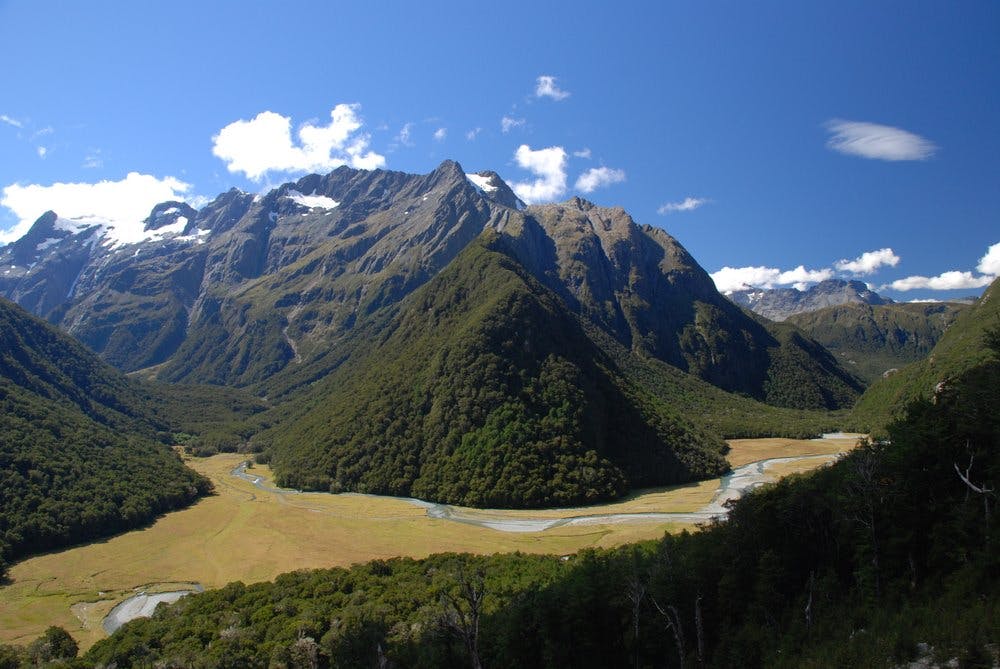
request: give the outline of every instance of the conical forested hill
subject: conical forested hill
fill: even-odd
[[[635,388],[589,338],[559,298],[536,281],[517,261],[497,250],[502,244],[494,232],[469,245],[450,265],[381,320],[359,330],[355,355],[295,402],[277,426],[257,437],[271,452],[280,483],[291,486],[407,495],[467,505],[517,507],[586,503],[618,496],[631,487],[667,484],[720,473],[726,468],[719,439],[704,435]]]
[[[7,301],[0,298],[0,558],[10,559],[110,534],[141,525],[161,513],[187,504],[208,491],[208,482],[184,466],[179,457],[156,438],[156,422],[137,387],[74,340]]]

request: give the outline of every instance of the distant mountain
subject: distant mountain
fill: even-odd
[[[26,238],[0,250],[0,290],[61,325],[123,370],[139,370],[165,381],[240,386],[267,397],[275,406],[255,443],[267,447],[284,482],[307,487],[415,493],[468,503],[525,504],[582,501],[619,494],[625,486],[682,480],[718,471],[718,443],[668,408],[681,398],[663,396],[651,368],[620,357],[654,360],[734,393],[784,407],[825,409],[851,406],[863,386],[822,347],[793,328],[752,317],[717,292],[709,276],[677,241],[660,229],[638,225],[620,208],[601,208],[578,198],[559,204],[526,207],[494,172],[467,174],[451,160],[426,175],[340,168],[325,176],[311,175],[257,197],[230,190],[199,211],[169,202],[155,207],[140,240],[125,244],[101,226],[74,224],[50,213],[40,219]],[[542,476],[518,498],[504,497],[519,474],[535,465]],[[470,389],[456,411],[443,411],[451,387]],[[492,460],[503,448],[516,447],[508,473]],[[523,428],[498,441],[498,426],[506,420]],[[474,365],[465,371],[444,365],[445,354]],[[477,254],[489,269],[470,268],[468,254]],[[579,402],[586,408],[582,417],[566,410]],[[646,381],[630,378],[634,367]]]
[[[881,297],[862,282],[853,280],[828,279],[803,290],[794,288],[764,289],[751,287],[726,293],[732,301],[774,321],[784,321],[792,315],[845,304],[883,305],[892,303],[891,299]]]
[[[788,316],[787,322],[798,327],[833,353],[843,365],[869,383],[907,364],[926,357],[960,313],[969,307],[964,303],[913,303],[874,305],[859,303],[850,303]]]
[[[208,491],[208,482],[187,468],[170,448],[157,440],[158,421],[144,399],[144,391],[65,334],[0,297],[0,517],[0,561],[116,533],[148,522],[159,513],[186,505]]]
[[[991,350],[987,342],[988,333],[1000,330],[1000,279],[990,285],[975,304],[961,311],[927,356],[877,380],[866,390],[852,412],[859,425],[869,429],[882,429],[890,420],[902,416],[908,403],[921,398],[928,399],[945,390],[952,381],[971,369],[991,359]]]

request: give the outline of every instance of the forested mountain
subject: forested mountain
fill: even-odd
[[[573,557],[440,555],[423,560],[398,559],[339,569],[287,574],[268,584],[233,583],[221,589],[188,597],[148,619],[135,620],[88,651],[80,666],[216,666],[575,667],[641,666],[747,668],[899,667],[916,660],[941,666],[995,667],[1000,626],[998,583],[1000,520],[989,497],[1000,474],[1000,332],[993,330],[983,348],[990,356],[957,375],[934,400],[911,403],[906,418],[890,426],[888,441],[864,445],[830,467],[755,490],[735,504],[729,518],[699,532],[616,549],[587,551]]]
[[[10,559],[114,533],[143,524],[164,511],[184,506],[209,491],[208,482],[184,466],[179,457],[160,441],[158,431],[164,427],[145,402],[146,392],[71,338],[0,297],[0,521],[0,558]]]
[[[797,381],[837,389],[808,394],[810,407],[848,406],[860,389],[855,380],[798,338],[779,336],[720,296],[708,276],[676,241],[660,229],[638,225],[621,209],[602,209],[577,198],[563,204],[525,207],[494,172],[466,175],[457,163],[447,160],[427,176],[340,168],[325,176],[311,175],[257,197],[231,190],[199,211],[174,202],[158,205],[146,221],[143,239],[123,241],[101,226],[44,215],[24,238],[0,250],[1,292],[72,333],[126,372],[155,365],[161,380],[257,387],[263,394],[282,384],[280,373],[327,354],[361,322],[383,307],[395,305],[438,273],[486,229],[501,232],[510,242],[508,252],[565,302],[571,311],[597,325],[627,347],[674,365],[724,389],[787,405],[790,397],[767,389],[776,373],[787,377],[790,360],[806,368]]]
[[[900,416],[909,402],[919,398],[926,399],[935,397],[968,370],[988,360],[991,354],[987,342],[986,333],[997,329],[1000,324],[1000,281],[994,281],[984,292],[978,301],[960,313],[926,357],[878,380],[867,389],[853,410],[855,424],[865,429],[879,430],[891,420]]]
[[[754,317],[718,294],[709,276],[677,241],[660,229],[638,225],[620,208],[601,208],[576,197],[563,204],[525,207],[492,171],[467,175],[457,163],[447,160],[427,176],[340,168],[325,176],[312,175],[255,197],[231,190],[199,211],[169,201],[153,209],[141,240],[123,240],[107,229],[46,214],[25,237],[0,251],[0,264],[9,260],[0,288],[64,327],[121,368],[173,383],[207,383],[247,388],[274,406],[266,416],[191,444],[196,453],[247,441],[271,457],[283,483],[300,487],[410,494],[454,502],[511,506],[566,504],[619,496],[630,486],[662,484],[717,474],[724,466],[709,412],[695,403],[689,419],[677,417],[693,404],[663,365],[747,398],[795,409],[833,409],[851,406],[862,387],[828,352],[795,329]],[[802,429],[785,420],[786,432]]]
[[[497,507],[565,506],[618,496],[630,488],[679,482],[718,474],[728,468],[721,456],[724,445],[718,438],[705,435],[633,386],[587,335],[562,302],[513,259],[495,249],[504,245],[500,234],[487,232],[423,287],[407,298],[391,318],[361,327],[356,336],[362,339],[355,356],[310,390],[274,428],[255,437],[255,444],[265,444],[282,484],[299,487],[409,495],[467,505]]]
[[[849,303],[788,316],[787,322],[798,327],[833,353],[844,366],[869,383],[907,364],[927,357],[945,331],[969,305],[964,303],[898,303],[879,305]]]

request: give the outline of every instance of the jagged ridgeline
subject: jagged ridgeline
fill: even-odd
[[[722,441],[705,435],[637,391],[589,339],[562,301],[504,252],[501,235],[487,231],[431,281],[405,300],[388,320],[358,330],[355,356],[312,390],[306,411],[285,417],[278,426],[258,437],[273,453],[279,480],[286,485],[407,495],[468,505],[515,507],[585,503],[618,496],[630,487],[662,484],[715,475],[725,470]]]
[[[602,208],[577,198],[558,204],[525,207],[495,172],[468,174],[452,160],[425,175],[340,168],[326,175],[310,175],[258,197],[230,190],[199,211],[171,202],[155,207],[140,240],[123,240],[104,228],[45,215],[25,238],[0,250],[0,262],[11,265],[0,278],[0,290],[61,325],[123,370],[139,370],[165,381],[236,386],[267,397],[274,408],[253,440],[271,455],[283,482],[303,487],[414,494],[447,501],[510,506],[571,503],[613,497],[631,486],[672,483],[719,472],[719,438],[706,436],[706,409],[663,388],[682,389],[664,366],[749,399],[800,410],[850,407],[862,387],[826,350],[792,327],[761,320],[718,294],[709,276],[676,240],[661,229],[636,224],[622,208]]]
[[[186,467],[170,448],[157,440],[157,424],[141,389],[71,338],[0,297],[0,557],[9,559],[111,534],[143,524],[160,513],[186,505],[207,492],[210,483]]]

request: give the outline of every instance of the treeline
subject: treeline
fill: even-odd
[[[832,466],[759,489],[733,505],[730,517],[700,532],[615,549],[586,551],[568,558],[515,555],[485,557],[444,555],[421,560],[397,559],[353,567],[287,574],[268,584],[230,584],[223,589],[189,597],[149,619],[131,622],[110,638],[95,645],[78,665],[221,667],[508,667],[780,667],[893,666],[922,656],[942,663],[956,657],[961,667],[993,666],[1000,637],[1000,525],[996,505],[1000,463],[1000,365],[994,358],[943,385],[932,400],[913,403],[905,419],[890,426],[888,441],[865,444]],[[1000,336],[992,335],[991,348],[1000,355]]]

